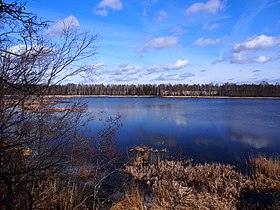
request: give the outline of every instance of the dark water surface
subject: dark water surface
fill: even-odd
[[[114,115],[120,113],[123,126],[120,129],[117,138],[117,144],[120,149],[126,149],[136,145],[142,144],[155,147],[164,145],[168,147],[173,155],[192,157],[197,161],[211,161],[230,162],[246,155],[259,152],[271,154],[280,153],[280,100],[274,99],[208,99],[186,98],[86,98],[82,100],[88,102],[89,108],[88,112],[96,115],[99,111],[104,111],[109,115]],[[90,129],[95,130],[101,126],[95,122],[90,123]]]

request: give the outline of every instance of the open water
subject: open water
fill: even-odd
[[[167,147],[170,151],[170,155],[181,157],[191,157],[200,162],[208,161],[213,162],[231,162],[255,153],[276,154],[280,154],[280,100],[276,99],[236,99],[196,98],[84,98],[82,100],[88,103],[88,113],[97,116],[103,113],[102,115],[113,116],[118,112],[121,116],[122,125],[117,135],[116,142],[119,149],[126,150],[137,145],[147,145],[153,147]],[[88,132],[95,132],[103,127],[100,122],[94,121],[89,124]]]

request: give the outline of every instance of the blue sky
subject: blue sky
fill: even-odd
[[[46,20],[50,20],[53,24],[50,29],[50,33],[58,33],[64,23],[99,33],[98,41],[99,51],[93,64],[96,73],[91,80],[95,83],[114,84],[136,84],[149,83],[153,84],[168,83],[174,84],[183,83],[193,84],[216,83],[258,83],[265,81],[272,83],[280,83],[280,0],[274,0],[138,0],[27,0],[27,10],[32,12]],[[78,77],[72,77],[67,82],[87,82]]]

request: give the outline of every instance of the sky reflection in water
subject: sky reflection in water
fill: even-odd
[[[83,99],[89,103],[89,113],[95,114],[101,111],[105,111],[107,115],[115,115],[118,111],[121,115],[121,120],[124,126],[120,129],[117,139],[119,149],[126,149],[135,145],[143,144],[155,147],[164,145],[168,146],[174,155],[181,153],[185,156],[194,158],[198,161],[232,161],[238,156],[243,155],[247,155],[253,152],[274,153],[280,153],[280,100],[260,99],[211,99],[145,98],[88,98]],[[95,130],[96,126],[100,128],[95,121],[90,124],[92,130]]]

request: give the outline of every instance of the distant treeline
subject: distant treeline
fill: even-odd
[[[158,85],[154,84],[125,85],[114,85],[92,84],[76,84],[56,85],[47,90],[46,94],[53,95],[106,95],[119,96],[117,95],[126,96],[155,96],[159,97],[166,96],[216,96],[239,97],[280,97],[280,84],[274,85],[263,82],[264,83],[258,84],[243,84],[239,85],[230,83],[226,83],[222,85],[214,84],[195,84],[191,85],[185,84],[177,84],[173,85],[169,84],[162,84]]]

